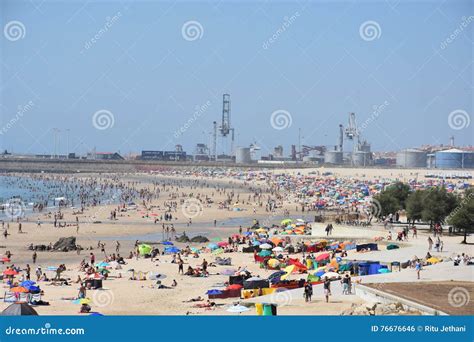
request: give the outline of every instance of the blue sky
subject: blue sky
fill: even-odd
[[[17,152],[52,153],[54,149],[53,128],[60,128],[60,151],[66,153],[66,129],[69,129],[69,152],[82,153],[95,147],[100,151],[138,152],[142,150],[174,149],[174,144],[181,144],[190,153],[198,141],[208,143],[213,120],[220,121],[223,93],[231,93],[232,123],[236,131],[236,145],[244,146],[257,140],[264,154],[281,143],[288,154],[290,144],[298,144],[298,130],[301,129],[302,143],[309,145],[334,145],[337,140],[339,122],[346,125],[349,112],[355,112],[364,137],[371,143],[373,150],[393,150],[425,144],[448,143],[449,136],[454,135],[458,145],[473,145],[474,121],[458,130],[449,125],[448,116],[454,111],[463,113],[465,121],[473,121],[473,52],[474,8],[472,1],[269,1],[265,2],[229,1],[38,1],[0,0],[1,49],[0,100],[1,121],[0,148]],[[291,126],[276,130],[271,123],[272,113],[281,110],[290,114]],[[98,128],[93,121],[94,113],[105,110],[114,123]],[[8,30],[12,21],[20,23],[20,39]],[[198,36],[189,36],[182,27],[188,22],[197,29]],[[360,28],[366,22],[375,29],[375,38]],[[196,107],[207,104],[206,109],[196,114]],[[380,108],[374,115],[374,105]]]

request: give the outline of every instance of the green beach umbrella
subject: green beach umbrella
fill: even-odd
[[[152,247],[150,245],[144,244],[142,244],[138,246],[138,248],[140,255],[145,255],[149,254],[152,250]]]

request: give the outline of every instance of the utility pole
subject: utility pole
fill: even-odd
[[[69,138],[70,130],[68,127],[66,130],[66,155],[68,159],[69,157]]]

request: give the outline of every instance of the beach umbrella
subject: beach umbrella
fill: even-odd
[[[331,279],[338,278],[341,276],[337,273],[333,272],[328,272],[324,274],[320,277],[322,278],[326,278]]]
[[[0,260],[1,260],[1,262],[5,263],[6,262],[10,262],[10,259],[6,257],[2,257]]]
[[[21,316],[34,315],[38,315],[38,314],[34,309],[34,308],[26,303],[14,303],[10,305],[6,308],[6,309],[2,311],[1,315],[4,316]]]
[[[278,267],[280,263],[279,260],[275,259],[270,259],[270,261],[269,259],[267,263],[270,267],[274,268]]]
[[[174,244],[170,241],[163,241],[162,244],[165,245],[172,245]]]
[[[28,293],[29,291],[25,287],[21,286],[17,286],[17,287],[10,288],[9,292],[20,293]]]
[[[314,259],[319,262],[319,261],[323,261],[328,259],[330,258],[330,254],[328,253],[324,253],[319,255]]]
[[[276,245],[280,244],[283,240],[281,238],[275,237],[273,237],[269,240],[275,245]]]
[[[150,245],[144,244],[142,244],[138,246],[138,248],[140,255],[148,255],[152,251],[152,247]]]
[[[258,228],[260,229],[255,230],[255,232],[260,233],[267,233],[267,230],[262,228]]]
[[[440,261],[441,260],[435,257],[432,257],[428,259],[427,258],[426,262],[433,264],[439,263]]]
[[[19,272],[13,269],[8,269],[4,271],[3,270],[3,274],[6,276],[11,276],[18,275],[19,273]]]
[[[104,278],[101,274],[97,273],[93,273],[95,274],[90,274],[85,277],[88,279],[93,279],[91,280],[97,279],[95,280],[100,280]]]
[[[378,271],[378,272],[383,274],[386,273],[390,273],[390,270],[387,268],[380,268]]]
[[[279,278],[283,275],[287,273],[286,272],[282,270],[280,271],[278,271],[271,274],[268,278],[270,280],[274,279]]]
[[[216,244],[220,247],[224,247],[229,245],[230,244],[226,241],[221,241]]]
[[[214,255],[218,255],[224,253],[224,250],[221,248],[217,248],[219,249],[215,249],[212,253]]]
[[[284,268],[286,269],[282,270],[286,273],[281,276],[281,280],[284,280],[288,278],[291,273],[295,270],[295,265],[291,265]]]
[[[231,284],[233,285],[229,285],[227,288],[227,290],[239,290],[243,288],[243,286],[239,284]]]
[[[95,266],[100,268],[104,268],[109,266],[109,263],[103,261],[101,262],[96,264]]]
[[[20,284],[20,286],[22,286],[28,288],[30,286],[34,286],[32,285],[36,284],[36,282],[29,280],[24,280],[26,281],[22,281]]]
[[[273,253],[268,250],[263,250],[257,254],[260,255],[258,256],[265,257],[269,256]]]
[[[222,294],[222,291],[216,289],[213,289],[209,290],[205,293],[208,295],[218,295]]]
[[[217,242],[221,241],[221,238],[217,237],[215,238],[214,238],[210,241]]]
[[[170,247],[166,247],[164,250],[165,253],[170,254],[178,253],[180,250],[180,249],[174,246]]]
[[[256,276],[250,278],[249,278],[246,280],[251,282],[254,281],[261,281],[262,279],[260,277]]]
[[[256,240],[252,242],[252,245],[255,246],[259,246],[261,243],[258,241]]]
[[[241,305],[234,305],[230,307],[225,311],[233,313],[240,313],[245,312],[250,310],[246,307]]]
[[[273,246],[267,243],[263,243],[265,244],[261,244],[260,247],[262,249],[271,249],[272,247]]]
[[[272,249],[273,253],[274,252],[280,253],[284,251],[284,249],[282,247],[278,246]]]
[[[323,270],[319,270],[321,271],[316,271],[316,272],[312,274],[315,276],[321,278],[326,272]]]
[[[291,219],[285,219],[281,221],[281,225],[284,225],[285,226],[293,222],[292,221]]]
[[[211,243],[207,245],[207,248],[213,250],[218,248],[218,245],[214,243]]]

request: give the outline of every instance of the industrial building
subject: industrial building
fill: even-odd
[[[453,149],[444,150],[435,152],[435,168],[446,169],[472,168],[474,168],[474,151],[466,151],[458,149],[453,148]]]
[[[396,158],[396,166],[404,168],[422,168],[427,167],[427,152],[422,150],[416,149],[406,149],[397,153]]]
[[[142,160],[165,161],[186,161],[187,157],[187,155],[185,151],[142,151],[141,154],[140,159]]]
[[[98,152],[92,151],[94,152],[87,153],[87,159],[98,160],[104,161],[111,160],[124,160],[124,159],[119,153],[115,152]]]

